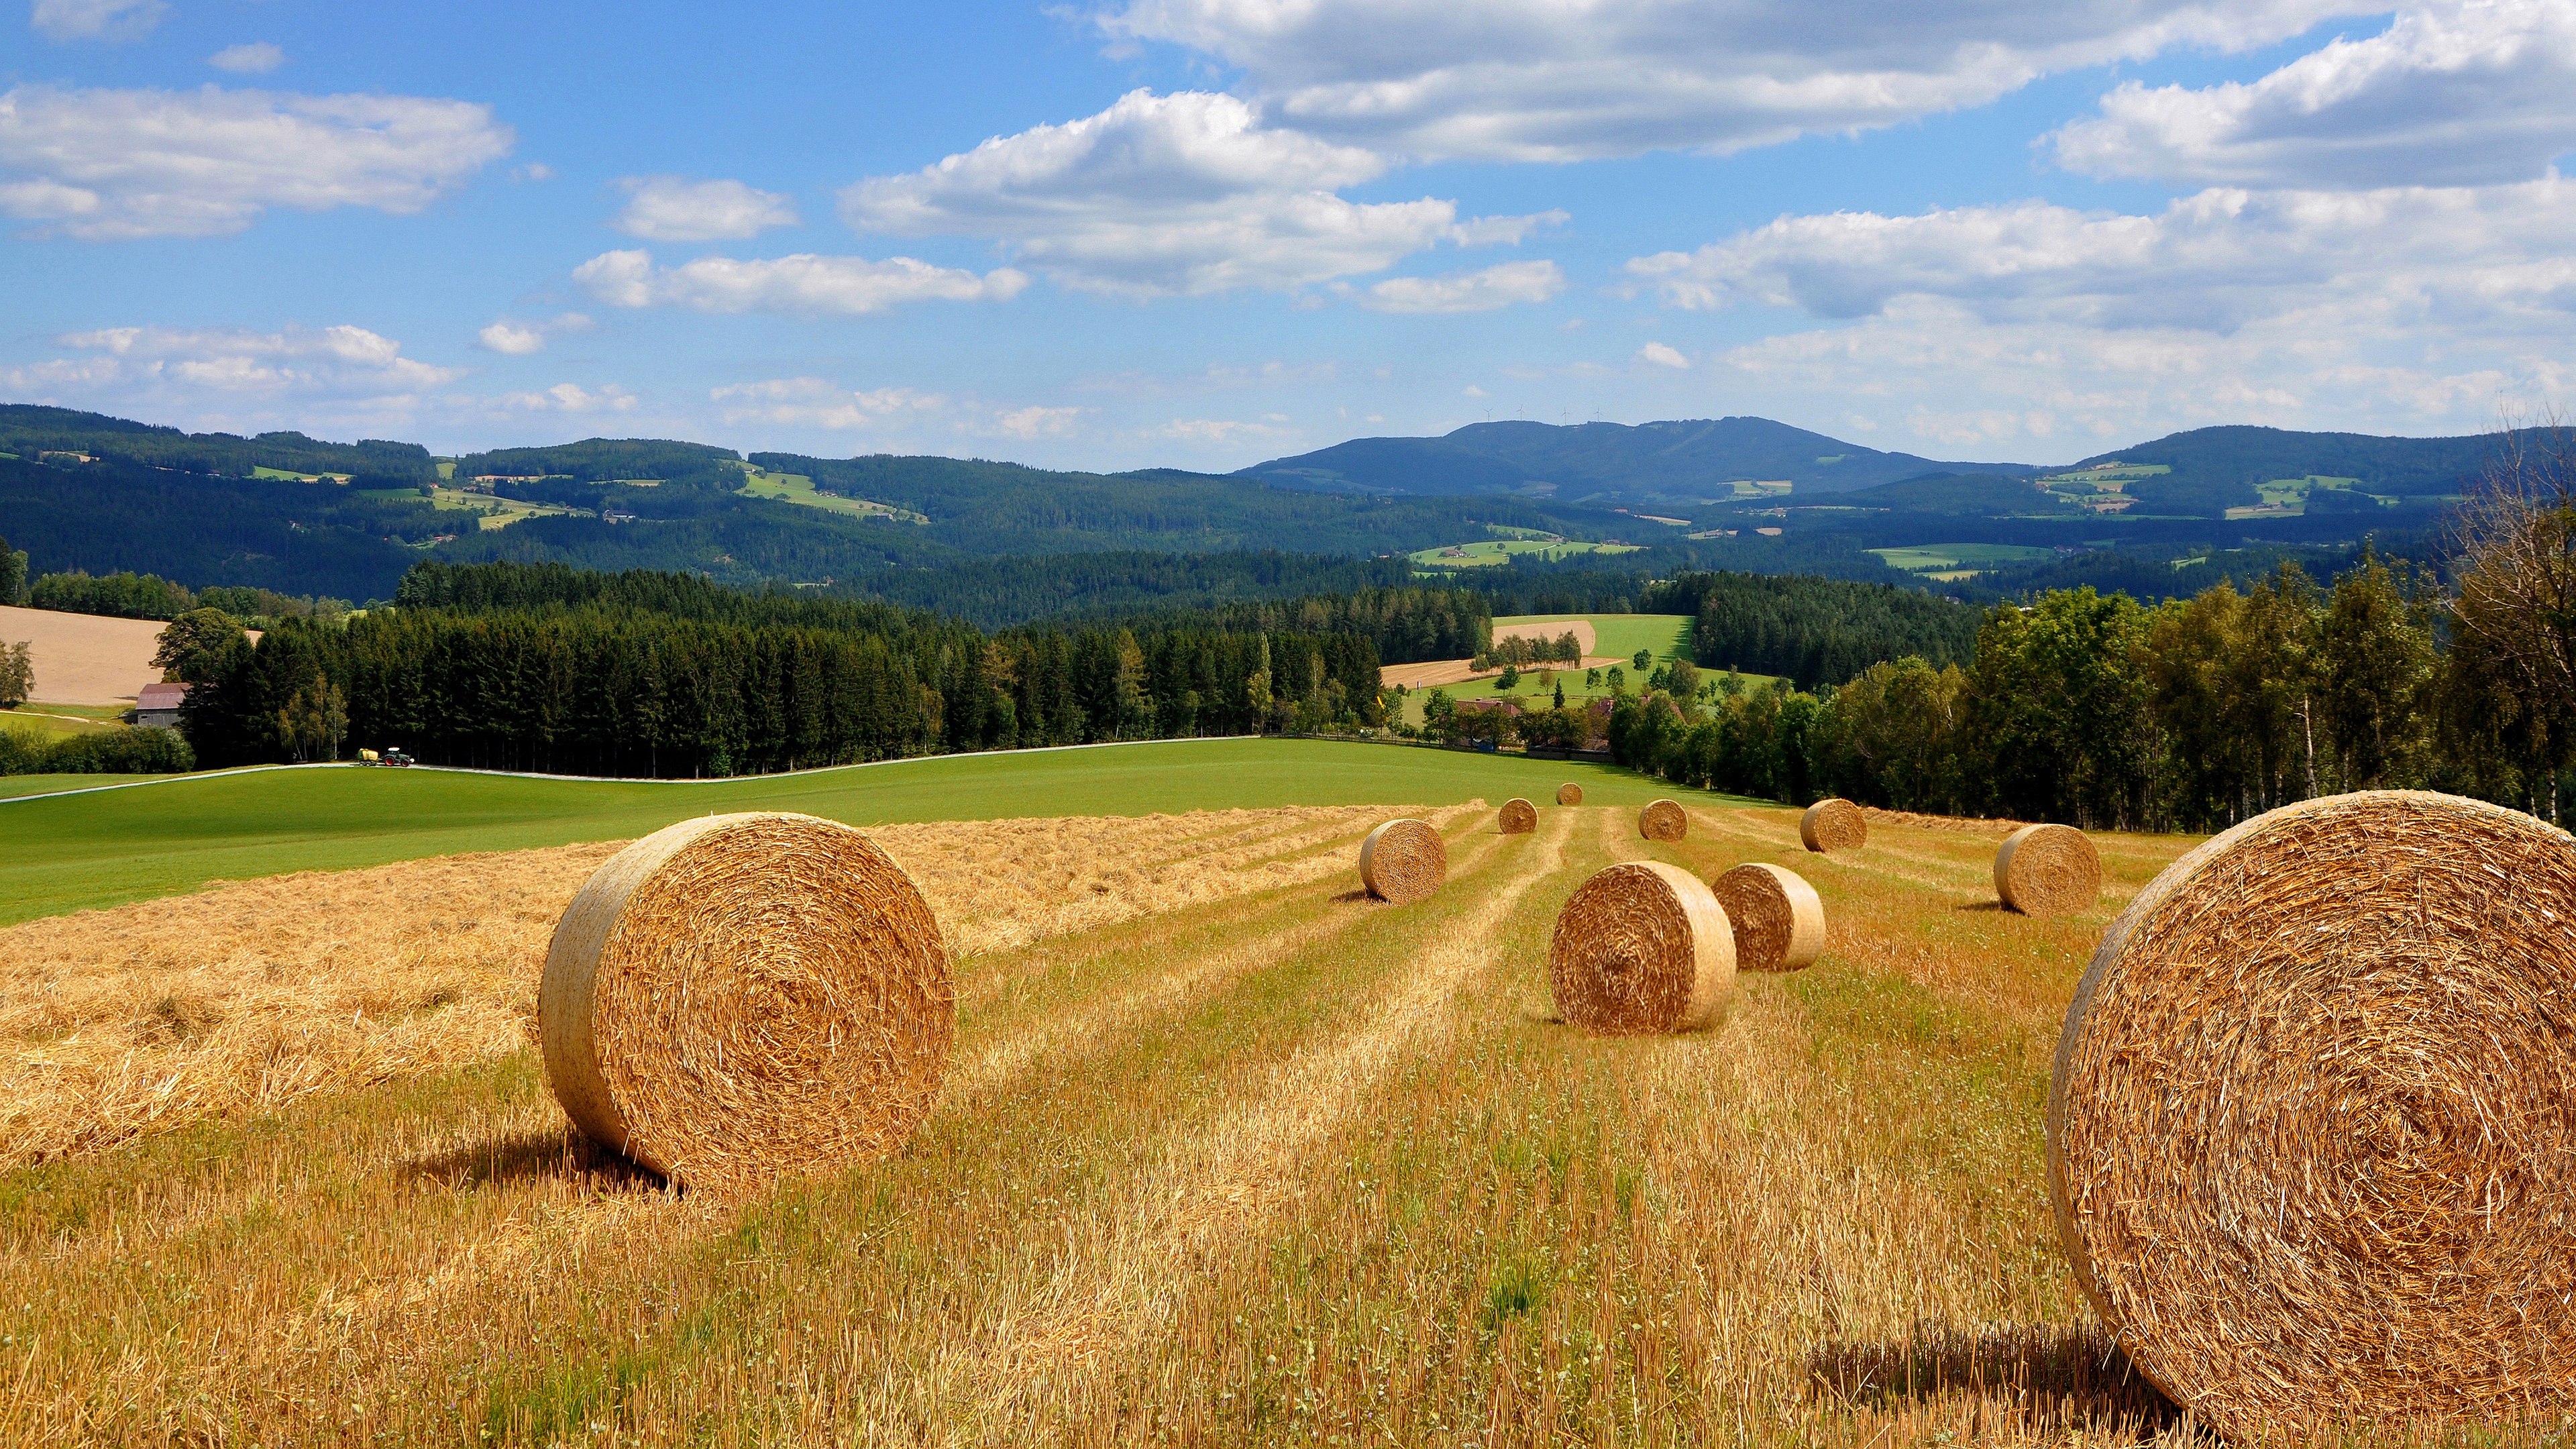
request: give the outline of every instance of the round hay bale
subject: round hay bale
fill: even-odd
[[[2060,824],[2038,824],[2015,830],[1999,847],[1994,866],[1995,887],[2003,904],[2028,916],[2069,914],[2091,907],[2099,897],[2101,874],[2098,853],[2083,832]]]
[[[862,834],[836,822],[799,814],[757,813],[689,819],[633,843],[600,867],[573,898],[553,934],[540,986],[539,1027],[549,1086],[566,1112],[587,1136],[692,1189],[749,1191],[785,1173],[884,1156],[904,1144],[936,1100],[952,1042],[956,1010],[939,923],[906,873]]]
[[[1818,853],[1857,850],[1866,845],[1867,821],[1861,808],[1848,800],[1836,797],[1817,801],[1804,812],[1800,825],[1801,840],[1807,850]]]
[[[1359,868],[1367,893],[1393,904],[1408,904],[1432,897],[1445,882],[1446,860],[1445,844],[1435,827],[1417,819],[1399,819],[1384,822],[1370,831],[1362,845]]]
[[[1506,835],[1529,833],[1536,829],[1538,821],[1537,810],[1528,800],[1516,797],[1507,801],[1499,813],[1499,831]]]
[[[1561,805],[1579,805],[1583,798],[1583,789],[1577,784],[1570,782],[1560,785],[1555,796],[1557,803]]]
[[[1737,966],[1741,970],[1784,971],[1803,969],[1821,956],[1826,943],[1826,924],[1822,903],[1810,882],[1782,867],[1765,863],[1746,863],[1723,873],[1711,886],[1731,925]]]
[[[1662,841],[1677,841],[1685,838],[1688,827],[1687,812],[1676,802],[1669,799],[1657,799],[1644,808],[1639,815],[1639,829],[1643,838]]]
[[[1604,1035],[1656,1034],[1714,1026],[1735,984],[1735,940],[1725,911],[1707,885],[1685,869],[1661,862],[1627,862],[1606,867],[1580,886],[1562,909],[1553,932],[1549,961],[1552,996],[1559,1015],[1584,1031]]]
[[[2078,1279],[2132,1363],[2169,1396],[2238,1441],[2345,1423],[2550,1420],[2576,1406],[2576,1266],[2569,1203],[2576,1200],[2576,840],[2532,818],[2480,802],[2419,792],[2372,792],[2310,801],[2268,813],[2217,836],[2167,869],[2119,915],[2078,986],[2056,1053],[2048,1117],[2049,1186],[2061,1239]]]

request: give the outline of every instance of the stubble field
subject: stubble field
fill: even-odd
[[[1536,835],[1500,837],[1482,801],[1425,811],[1449,838],[1451,882],[1432,902],[1396,909],[1358,897],[1351,856],[1383,806],[911,825],[878,834],[924,885],[958,954],[959,1048],[938,1110],[898,1157],[728,1205],[668,1191],[571,1135],[547,1093],[531,1033],[536,976],[555,913],[609,845],[569,846],[250,882],[0,930],[9,1146],[0,1191],[0,1347],[6,1435],[63,1442],[1076,1443],[1364,1444],[2127,1442],[2173,1428],[2171,1413],[2114,1355],[2054,1249],[2042,1168],[2042,1110],[2058,1022],[2092,943],[2118,906],[2189,842],[2107,837],[2105,899],[2082,918],[2030,921],[1991,902],[1993,832],[1882,820],[1856,859],[1800,851],[1794,812],[1700,799],[1684,843],[1638,840],[1631,807],[1544,808]],[[1620,859],[1668,859],[1707,875],[1749,859],[1806,872],[1832,911],[1832,949],[1806,973],[1748,978],[1721,1029],[1675,1040],[1588,1040],[1550,1019],[1544,953],[1555,910],[1591,870]]]

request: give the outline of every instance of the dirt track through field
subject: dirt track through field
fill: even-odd
[[[1107,1212],[1112,1237],[1062,1263],[1013,1337],[987,1366],[990,1423],[1017,1423],[1038,1403],[1080,1399],[1083,1380],[1111,1367],[1168,1321],[1175,1303],[1208,1260],[1238,1247],[1249,1230],[1294,1189],[1302,1156],[1349,1124],[1400,1055],[1433,1050],[1450,1025],[1446,1008],[1468,980],[1492,971],[1499,958],[1494,937],[1529,891],[1560,868],[1577,817],[1563,810],[1501,882],[1472,881],[1480,902],[1463,922],[1444,927],[1397,977],[1373,994],[1357,1027],[1330,1041],[1312,1044],[1278,1069],[1258,1095],[1169,1138],[1127,1202]]]

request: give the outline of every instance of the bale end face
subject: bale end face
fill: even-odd
[[[1364,887],[1371,896],[1395,904],[1407,904],[1426,899],[1437,892],[1445,882],[1446,858],[1445,845],[1437,830],[1426,822],[1410,819],[1386,821],[1372,830],[1362,843],[1359,866]]]
[[[1561,911],[1552,936],[1549,965],[1552,995],[1559,1015],[1578,1028],[1599,1035],[1644,1035],[1714,1026],[1734,988],[1736,965],[1733,936],[1725,911],[1707,885],[1686,870],[1661,862],[1630,862],[1606,867],[1578,888]]]
[[[1649,804],[1640,812],[1639,825],[1641,836],[1646,839],[1671,842],[1685,839],[1688,828],[1688,816],[1683,807],[1671,799],[1659,799]]]
[[[1526,799],[1514,798],[1507,801],[1499,813],[1498,824],[1500,833],[1508,835],[1529,833],[1537,829],[1538,817],[1535,807]]]
[[[1866,846],[1867,824],[1865,813],[1853,802],[1836,797],[1818,801],[1804,812],[1800,825],[1801,840],[1807,850],[1818,853],[1858,850]]]
[[[2023,914],[2037,916],[2070,914],[2090,908],[2099,897],[2101,874],[2098,854],[2092,842],[2080,831],[2064,825],[2044,824],[2023,827],[2009,835],[1999,848],[1994,865],[1995,888],[2002,903]]]
[[[556,927],[540,986],[539,1027],[548,1081],[561,1106],[586,1135],[695,1190],[751,1191],[783,1174],[887,1155],[905,1142],[936,1099],[954,1035],[954,998],[941,930],[918,890],[897,865],[855,829],[807,815],[756,813],[687,820],[627,846],[586,881]]]
[[[1569,782],[1560,785],[1555,796],[1557,803],[1561,805],[1579,805],[1583,798],[1583,789],[1577,784]]]
[[[1732,927],[1737,967],[1741,970],[1788,971],[1802,969],[1821,957],[1826,944],[1826,921],[1820,899],[1810,882],[1782,867],[1765,863],[1746,863],[1724,873],[1711,886]]]
[[[2226,831],[2168,868],[2120,913],[2079,984],[2056,1051],[2047,1123],[2049,1195],[2074,1274],[2140,1372],[2231,1440],[2336,1434],[2344,1426],[2411,1421],[2550,1422],[2576,1407],[2576,1275],[2567,1204],[2576,1198],[2576,840],[2529,817],[2479,802],[2419,792],[2368,792],[2287,806]]]

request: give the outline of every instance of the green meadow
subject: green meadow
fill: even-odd
[[[718,782],[582,781],[359,767],[266,769],[173,778],[127,788],[0,800],[0,924],[192,890],[209,881],[249,879],[292,871],[349,869],[455,853],[522,849],[639,836],[688,816],[721,811],[794,810],[861,825],[1042,816],[1132,816],[1200,810],[1346,804],[1453,804],[1471,799],[1546,798],[1566,779],[1583,784],[1588,804],[1641,805],[1676,788],[1615,767],[1456,751],[1313,740],[1221,739],[1045,751],[976,753]],[[111,777],[49,777],[93,785]]]

